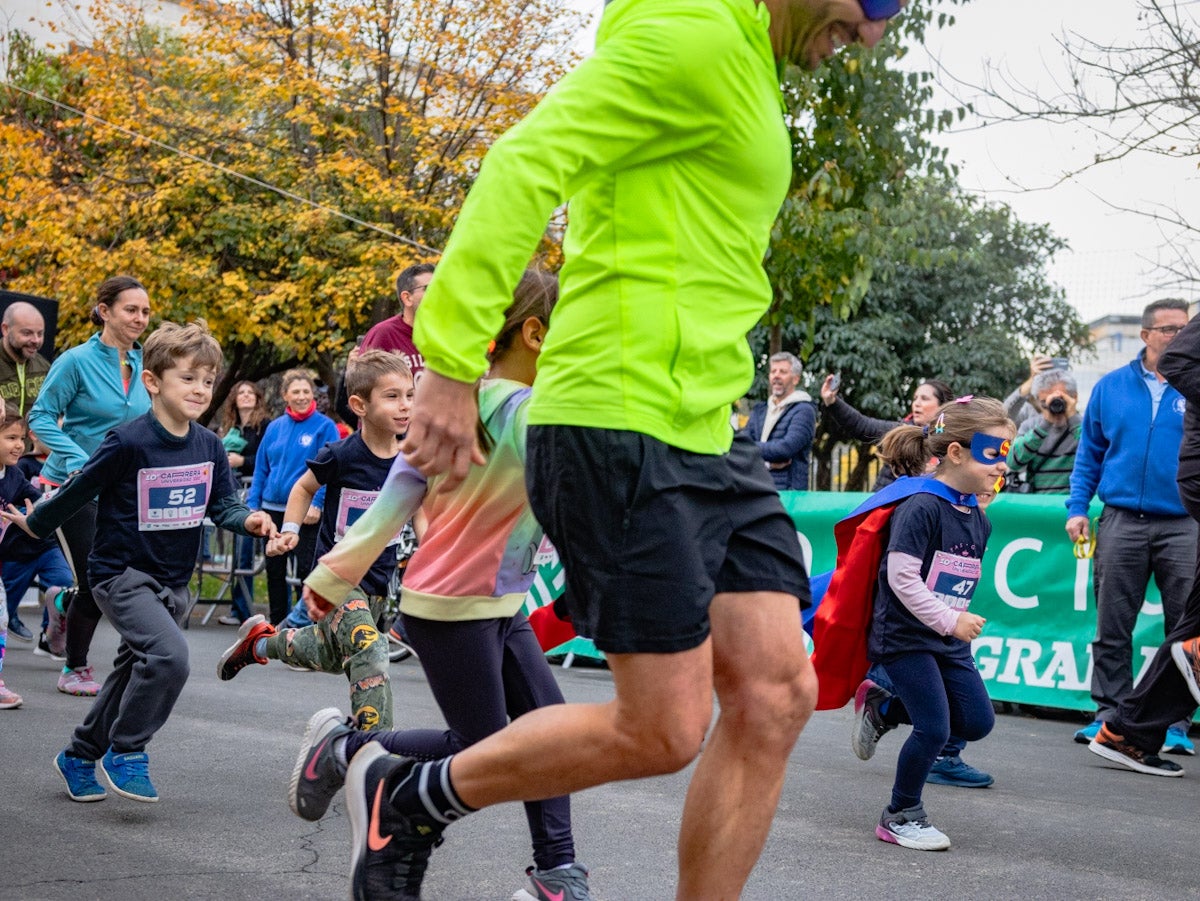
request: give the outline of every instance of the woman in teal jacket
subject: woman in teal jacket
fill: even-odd
[[[114,276],[101,283],[91,317],[101,332],[56,358],[28,418],[30,428],[51,451],[41,473],[42,480],[56,487],[81,468],[109,430],[148,411],[151,402],[141,379],[141,350],[138,340],[149,324],[150,308],[147,290],[132,276]],[[58,529],[57,536],[74,573],[78,590],[67,611],[66,665],[58,681],[58,690],[68,694],[92,697],[100,690],[87,657],[101,613],[92,596],[86,566],[96,534],[96,504],[94,500]]]

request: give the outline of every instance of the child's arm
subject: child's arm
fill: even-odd
[[[299,543],[299,528],[311,507],[314,496],[321,486],[311,470],[306,470],[294,485],[290,492],[284,515],[284,524],[278,535],[267,548],[267,555],[276,556],[288,553]]]
[[[315,595],[317,599],[315,606],[322,615],[334,606],[340,606],[357,586],[370,567],[417,509],[425,495],[427,487],[426,479],[399,455],[395,460],[379,496],[330,551],[323,556],[305,581],[305,597]],[[315,604],[309,603],[310,612]]]
[[[973,613],[956,611],[940,600],[928,589],[921,574],[922,560],[912,555],[893,551],[887,555],[887,577],[889,586],[906,608],[921,622],[940,635],[952,635],[963,640],[971,640],[979,635],[986,620]]]
[[[81,471],[66,481],[56,494],[38,504],[27,517],[14,508],[0,514],[7,521],[15,523],[35,539],[46,537],[93,499],[108,485],[123,478],[126,468],[123,461],[128,459],[116,432],[109,432],[95,453],[84,465]]]

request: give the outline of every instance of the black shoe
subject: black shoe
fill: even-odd
[[[396,771],[406,772],[418,764],[414,760],[389,754],[377,743],[371,742],[361,749],[351,761],[346,774],[346,805],[352,833],[351,896],[356,901],[372,901],[385,898],[400,901],[419,901],[421,886],[432,850],[441,844],[444,825],[427,816],[402,814],[396,811],[385,794],[387,781]]]
[[[9,621],[8,628],[9,634],[18,639],[25,642],[32,642],[33,636],[30,630],[20,619],[14,617]]]

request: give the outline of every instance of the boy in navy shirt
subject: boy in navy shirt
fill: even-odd
[[[13,506],[1,516],[36,537],[45,536],[97,496],[101,529],[87,563],[96,602],[122,637],[114,665],[85,720],[55,762],[73,801],[99,801],[108,795],[94,775],[97,760],[115,793],[134,800],[153,802],[159,797],[150,779],[145,746],[166,721],[188,676],[188,646],[179,626],[190,609],[188,584],[199,548],[205,515],[223,529],[270,538],[276,533],[266,513],[250,511],[238,498],[224,448],[215,434],[194,423],[211,403],[213,385],[222,363],[222,352],[202,322],[181,326],[166,322],[144,342],[142,380],[151,398],[151,411],[112,430],[80,471],[26,517]]]
[[[345,381],[351,408],[359,419],[361,430],[340,441],[328,443],[307,465],[308,469],[291,490],[280,534],[266,550],[271,556],[286,553],[296,546],[300,524],[320,486],[326,491],[317,541],[317,556],[325,554],[377,497],[399,452],[398,438],[406,432],[413,393],[413,376],[401,355],[372,349],[361,354],[347,373]],[[396,566],[398,536],[377,559],[359,585],[366,597],[355,597],[321,622],[300,628],[275,628],[259,614],[243,623],[237,640],[218,662],[218,678],[228,681],[250,663],[266,664],[271,657],[293,665],[330,673],[344,673],[350,681],[352,711],[358,728],[391,730],[393,718],[387,640],[375,627]]]

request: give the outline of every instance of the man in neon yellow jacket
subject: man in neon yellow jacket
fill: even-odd
[[[485,805],[560,795],[611,781],[674,772],[701,756],[686,799],[679,842],[679,899],[737,898],[769,832],[790,751],[813,707],[817,681],[803,649],[798,606],[809,601],[807,580],[794,531],[752,441],[732,438],[729,407],[749,387],[754,367],[745,336],[767,307],[772,292],[760,262],[791,177],[791,150],[783,118],[779,73],[783,61],[814,67],[843,43],[876,44],[902,0],[617,0],[605,10],[594,53],[489,151],[423,303],[415,334],[427,364],[403,450],[413,467],[456,484],[482,456],[475,442],[475,382],[486,369],[485,349],[554,209],[570,200],[561,297],[541,358],[529,419],[527,478],[532,508],[564,560],[573,621],[607,653],[617,697],[603,705],[564,705],[537,710],[452,758],[426,763],[360,751],[348,767],[346,784],[363,816],[354,819],[354,897],[398,891],[416,898],[429,856],[445,824]],[[709,734],[715,689],[721,714]]]

